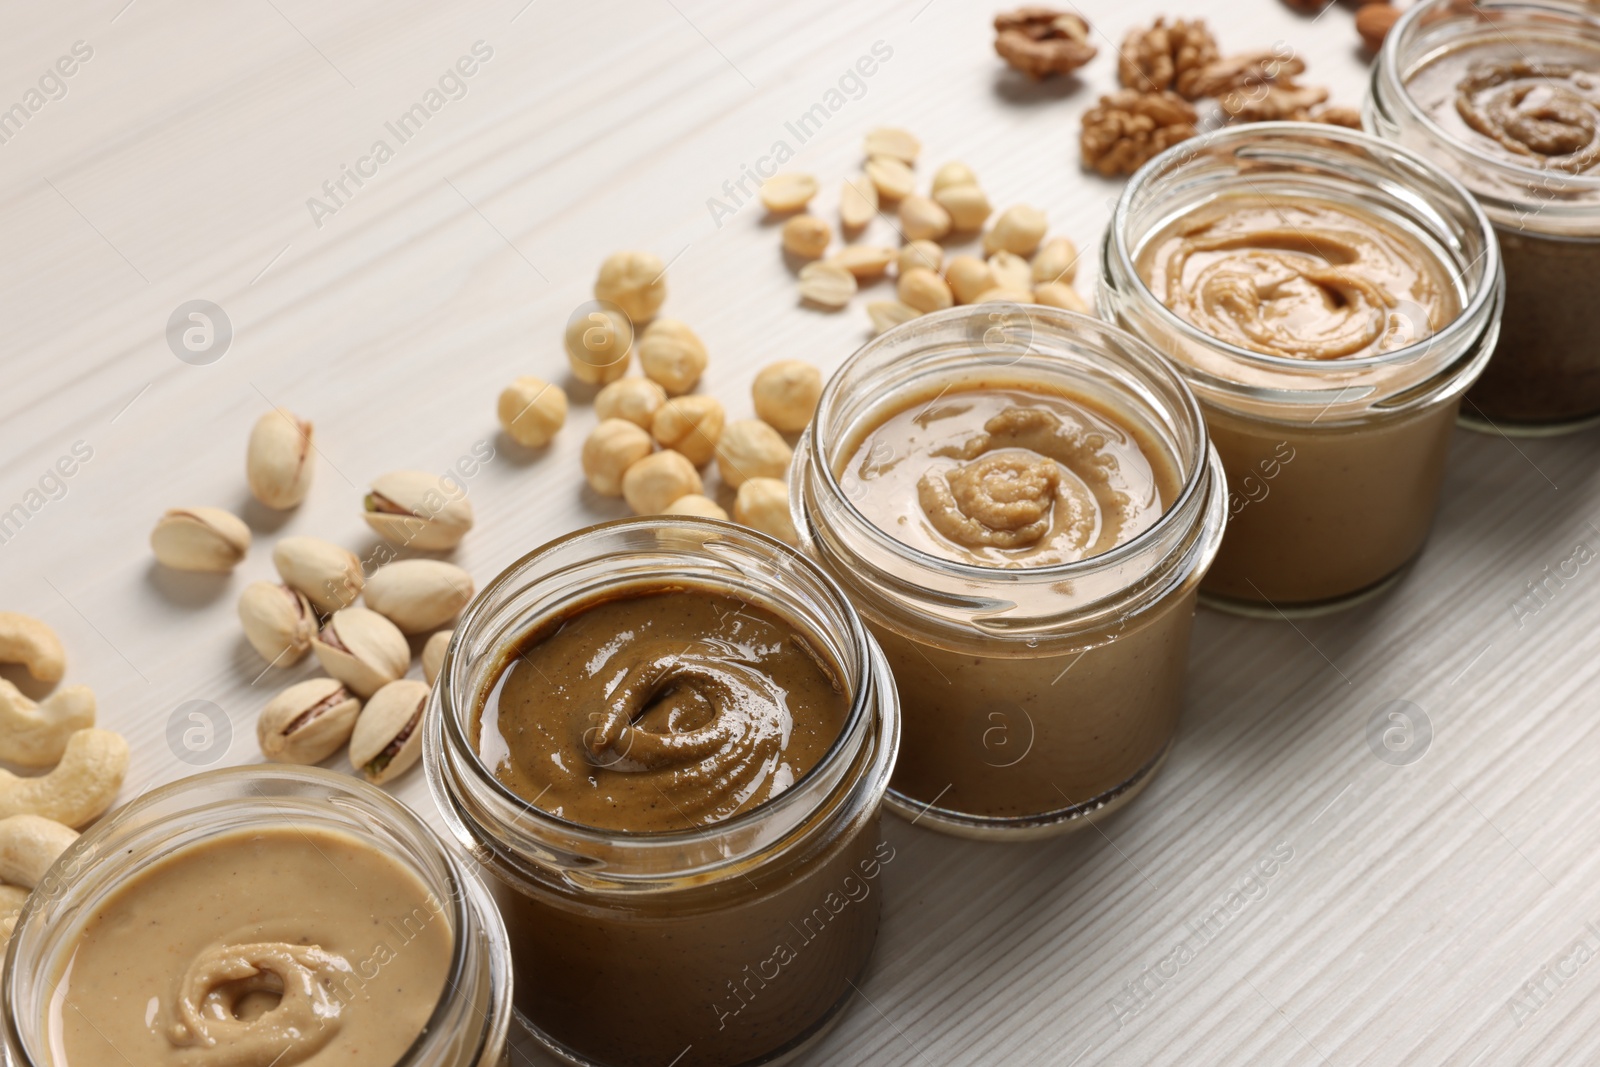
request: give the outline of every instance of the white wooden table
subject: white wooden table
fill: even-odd
[[[319,534],[363,552],[375,543],[358,515],[365,480],[392,467],[442,470],[487,438],[496,455],[468,484],[480,521],[456,557],[482,582],[542,540],[623,510],[580,489],[577,451],[594,418],[579,388],[568,427],[547,454],[524,453],[497,436],[493,399],[513,375],[564,376],[559,333],[608,251],[643,246],[671,261],[668,313],[694,324],[713,352],[706,386],[742,417],[755,370],[779,356],[835,365],[867,336],[861,304],[836,316],[798,307],[773,229],[753,204],[716,223],[707,204],[782,139],[799,152],[793,166],[824,176],[828,212],[870,126],[903,124],[923,136],[926,164],[965,159],[998,205],[1031,201],[1092,255],[1119,186],[1077,168],[1078,114],[1114,82],[1114,39],[1157,14],[1207,15],[1227,51],[1288,42],[1341,103],[1359,103],[1366,69],[1345,7],[1312,21],[1271,0],[1084,2],[1103,49],[1079,81],[1032,87],[1009,76],[990,49],[992,5],[964,0],[718,4],[703,0],[474,0],[470,2],[11,0],[0,23],[0,108],[16,102],[80,40],[93,52],[0,148],[1,508],[27,511],[0,543],[3,604],[54,624],[69,648],[69,681],[88,683],[135,751],[124,799],[196,769],[174,757],[166,732],[184,701],[211,701],[232,724],[232,742],[207,756],[217,766],[258,760],[253,718],[272,690],[314,672],[310,663],[266,674],[237,629],[233,602],[246,581],[271,575],[270,544],[277,533]],[[1141,801],[1096,829],[1040,846],[960,843],[891,819],[883,936],[862,993],[809,1064],[1572,1064],[1600,1060],[1600,867],[1593,810],[1600,801],[1596,565],[1530,596],[1530,583],[1600,549],[1599,437],[1514,442],[1457,432],[1439,522],[1422,563],[1390,596],[1339,617],[1286,625],[1201,614],[1194,642],[1189,708],[1172,760]],[[271,401],[315,419],[319,452],[314,490],[299,511],[279,516],[250,503],[242,475],[245,433]],[[237,509],[257,532],[250,558],[227,579],[173,575],[152,563],[146,533],[165,507],[204,503]],[[209,366],[181,363],[163,337],[173,309],[198,298],[218,304],[232,323],[231,347]],[[1378,760],[1366,734],[1396,700],[1427,717],[1432,743],[1406,766]],[[405,144],[386,129],[479,41],[493,53]],[[879,43],[893,52],[803,145],[788,128]],[[327,213],[306,207],[382,138],[394,153]],[[82,440],[93,457],[59,486],[40,477]],[[396,792],[432,817],[420,773]]]

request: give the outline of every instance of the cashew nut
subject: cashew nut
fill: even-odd
[[[17,663],[25,665],[31,676],[37,680],[54,683],[63,677],[65,666],[64,650],[54,631],[45,623],[33,617],[11,612],[0,612],[0,662]]]
[[[0,769],[0,819],[19,814],[40,815],[74,828],[86,825],[109,808],[123,782],[129,758],[128,744],[119,734],[100,729],[84,729],[71,734],[59,765],[40,777],[21,777]]]
[[[9,886],[31,889],[37,886],[53,863],[78,837],[77,832],[62,824],[37,815],[23,814],[0,819],[0,878]]]
[[[49,767],[58,764],[71,733],[94,726],[96,698],[88,687],[80,685],[69,686],[53,694],[42,703],[35,703],[8,681],[0,678],[0,760],[26,767]]]

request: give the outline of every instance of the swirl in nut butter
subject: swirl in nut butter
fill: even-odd
[[[1497,143],[1513,160],[1528,166],[1547,167],[1580,175],[1600,164],[1600,73],[1568,64],[1519,60],[1489,63],[1474,67],[1457,85],[1455,107],[1466,126]]]
[[[1243,193],[1225,195],[1187,213],[1155,235],[1140,252],[1137,269],[1158,299],[1187,322],[1220,341],[1267,355],[1304,360],[1332,360],[1376,355],[1425,340],[1456,316],[1460,307],[1452,283],[1441,267],[1441,256],[1413,234],[1372,214],[1311,197]]]
[[[675,831],[719,823],[783,793],[823,759],[842,729],[849,703],[837,670],[800,630],[769,609],[708,588],[661,586],[588,602],[542,624],[514,646],[479,704],[477,748],[485,763],[508,789],[549,814],[587,827],[637,832]]]
[[[1151,458],[1165,453],[1142,439],[1134,420],[1115,417],[1084,397],[996,384],[970,383],[913,401],[884,418],[845,451],[849,457],[839,475],[845,493],[875,526],[916,549],[959,562],[1000,567],[1036,567],[1067,563],[1097,555],[1128,540],[1153,524],[1176,494],[1177,478],[1165,465],[1153,466]]]

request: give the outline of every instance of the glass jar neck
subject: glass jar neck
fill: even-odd
[[[593,891],[649,892],[741,876],[873,809],[886,786],[898,740],[898,702],[881,655],[840,588],[810,562],[771,538],[723,521],[659,516],[601,524],[549,543],[510,566],[472,602],[454,633],[425,719],[424,758],[430,788],[457,841],[507,879],[582,886]],[[543,622],[602,593],[658,586],[665,581],[727,594],[773,611],[796,626],[840,667],[851,702],[843,730],[820,763],[777,797],[727,820],[693,830],[637,833],[590,828],[550,815],[512,792],[487,768],[473,744],[474,720],[508,646]]]
[[[927,315],[887,332],[857,351],[826,384],[815,416],[796,452],[791,478],[794,519],[806,550],[839,576],[863,610],[885,622],[911,617],[920,631],[939,630],[952,642],[971,639],[1023,645],[1098,630],[1160,598],[1210,560],[1220,532],[1223,491],[1203,420],[1189,390],[1158,355],[1127,334],[1090,317],[1033,305],[984,304]],[[1153,526],[1105,553],[1067,564],[1026,568],[1004,568],[961,563],[916,551],[879,527],[858,508],[838,476],[845,451],[900,398],[952,388],[1012,387],[1083,396],[1135,421],[1170,463],[1181,485],[1177,495]]]

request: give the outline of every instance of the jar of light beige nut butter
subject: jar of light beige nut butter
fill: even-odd
[[[1069,831],[1125,803],[1145,787],[1169,750],[1181,709],[1196,591],[1223,534],[1224,480],[1195,399],[1171,367],[1137,338],[1092,318],[1033,305],[981,304],[930,314],[893,329],[860,348],[829,380],[793,463],[791,504],[804,549],[843,586],[885,651],[905,707],[902,745],[889,799],[896,811],[921,825],[964,836],[1022,839]]]
[[[1484,368],[1498,333],[1504,289],[1498,247],[1487,217],[1461,185],[1418,155],[1362,133],[1317,124],[1265,123],[1220,130],[1165,151],[1134,175],[1117,204],[1103,247],[1099,310],[1167,355],[1197,395],[1229,482],[1228,529],[1202,591],[1205,602],[1226,610],[1275,618],[1341,609],[1382,591],[1418,555],[1430,530],[1461,397]]]
[[[1592,3],[1536,0],[1428,0],[1412,5],[1387,37],[1374,65],[1363,119],[1368,130],[1419,153],[1460,180],[1479,200],[1499,236],[1506,280],[1505,308],[1498,346],[1482,377],[1465,396],[1462,424],[1488,432],[1531,435],[1570,432],[1600,421],[1600,305],[1594,294],[1600,274],[1600,7]]]
[[[499,1067],[507,1063],[511,977],[505,930],[483,883],[410,811],[364,782],[314,767],[250,766],[207,772],[146,793],[79,837],[32,892],[11,938],[3,982],[6,1062],[17,1067],[335,1067]]]
[[[427,715],[424,756],[430,789],[460,845],[489,873],[509,931],[519,1017],[551,1054],[579,1065],[713,1067],[785,1062],[822,1036],[854,995],[876,939],[884,870],[895,854],[879,833],[879,809],[898,747],[899,717],[894,685],[879,651],[840,589],[809,561],[775,539],[723,521],[663,516],[603,524],[553,541],[510,566],[469,605],[452,637]]]

